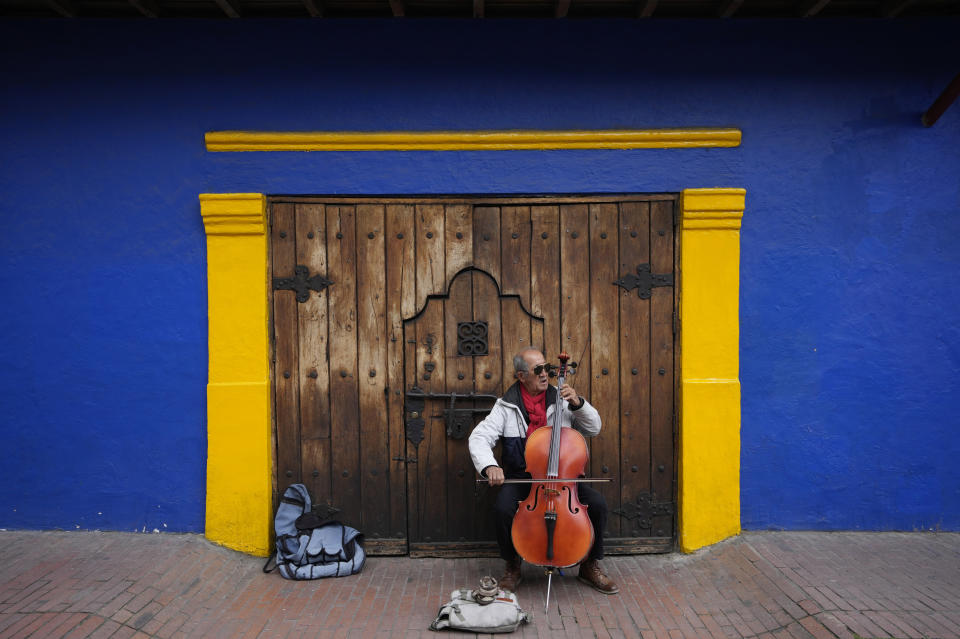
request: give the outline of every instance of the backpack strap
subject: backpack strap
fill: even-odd
[[[276,558],[277,554],[275,549],[270,555],[266,561],[262,569],[262,573],[269,573],[274,571],[277,567]],[[273,568],[267,568],[273,560]]]

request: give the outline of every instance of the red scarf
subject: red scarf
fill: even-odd
[[[540,427],[546,425],[546,392],[542,392],[536,396],[532,396],[523,385],[520,385],[521,396],[524,406],[529,417],[529,423],[527,431],[527,436]]]

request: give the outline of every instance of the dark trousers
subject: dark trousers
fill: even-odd
[[[531,484],[504,484],[500,488],[494,505],[496,534],[501,557],[510,562],[518,556],[512,541],[511,529],[514,516],[517,511],[517,504],[528,496]],[[607,507],[605,499],[601,493],[585,484],[578,484],[578,497],[581,502],[588,507],[588,515],[593,525],[595,541],[586,559],[599,560],[603,558],[603,535],[607,520]]]

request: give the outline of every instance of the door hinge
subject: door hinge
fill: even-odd
[[[417,458],[398,456],[391,458],[395,461],[398,461],[409,464],[412,463],[417,463]]]

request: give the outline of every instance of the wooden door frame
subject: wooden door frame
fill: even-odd
[[[216,543],[261,557],[268,555],[273,515],[272,373],[269,364],[269,261],[267,229],[267,196],[254,193],[200,194],[200,208],[207,239],[209,342],[209,378],[207,388],[207,452],[206,537]],[[740,450],[739,315],[739,232],[746,197],[743,188],[683,189],[680,199],[680,299],[679,304],[680,376],[677,412],[680,418],[676,444],[678,460],[678,544],[683,551],[690,552],[740,532],[739,473]],[[535,201],[556,203],[560,198],[509,198],[510,202]]]

